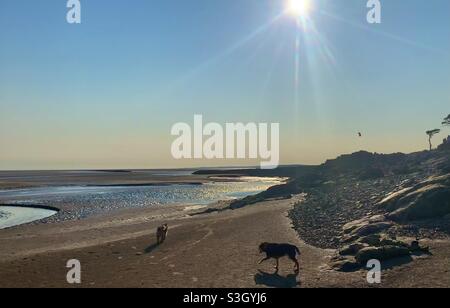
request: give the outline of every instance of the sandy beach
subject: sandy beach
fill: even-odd
[[[301,196],[288,200],[278,200],[262,202],[239,209],[195,216],[190,216],[185,206],[179,206],[126,210],[106,216],[94,217],[80,221],[71,221],[53,224],[29,225],[3,230],[0,235],[0,274],[0,287],[73,287],[66,282],[66,262],[71,259],[79,259],[82,267],[82,284],[74,287],[219,287],[368,287],[365,270],[349,273],[344,273],[330,270],[327,263],[334,254],[334,250],[316,248],[303,243],[292,228],[291,222],[287,216],[289,210]],[[447,241],[433,242],[432,247],[435,256],[418,259],[409,264],[396,267],[383,273],[382,287],[450,286],[449,264],[450,246]],[[264,241],[275,242],[287,242],[297,245],[301,251],[299,276],[294,274],[292,263],[282,258],[279,274],[274,274],[273,261],[257,266],[260,256],[257,248],[259,243]],[[163,222],[168,222],[170,227],[168,240],[158,248],[155,244],[154,229]],[[441,277],[438,281],[433,277]]]

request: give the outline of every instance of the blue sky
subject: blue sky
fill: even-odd
[[[280,122],[282,163],[319,163],[340,154],[363,149],[380,152],[415,151],[427,148],[426,130],[439,127],[440,120],[450,112],[450,2],[446,0],[382,0],[382,25],[369,25],[366,21],[366,0],[312,0],[314,9],[309,16],[306,28],[299,29],[293,17],[282,13],[285,7],[285,0],[132,0],[128,1],[82,0],[82,25],[71,25],[66,22],[66,0],[31,1],[17,0],[0,0],[0,169],[145,168],[238,164],[249,164],[249,161],[174,161],[170,154],[170,127],[177,122],[193,122],[193,114],[203,114],[206,122]],[[296,52],[300,62],[297,98],[295,84]],[[300,49],[295,51],[296,36],[300,36]],[[364,139],[355,138],[357,131],[363,131]],[[450,132],[444,129],[435,142]]]

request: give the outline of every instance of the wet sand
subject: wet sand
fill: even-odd
[[[329,270],[326,263],[335,252],[305,245],[297,236],[286,213],[293,205],[295,199],[262,202],[236,210],[190,217],[184,206],[166,206],[149,209],[125,210],[108,217],[93,217],[85,220],[33,226],[24,226],[5,230],[0,233],[0,287],[74,287],[66,282],[66,262],[70,259],[80,259],[82,268],[82,283],[80,287],[369,287],[365,278],[367,272],[342,273]],[[397,286],[449,286],[449,242],[432,243],[434,256],[395,268],[384,273],[382,287]],[[273,268],[274,263],[270,261],[258,266],[257,263],[261,257],[257,248],[259,243],[264,241],[275,242],[288,242],[297,245],[302,250],[300,275],[296,276],[293,271],[293,264],[285,258],[281,260],[279,273],[275,274]],[[161,222],[168,222],[170,227],[167,241],[161,246],[155,246],[154,230]]]

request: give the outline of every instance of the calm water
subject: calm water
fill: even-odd
[[[215,182],[202,185],[181,185],[159,186],[125,187],[89,187],[81,186],[47,187],[7,190],[0,191],[0,203],[9,205],[18,204],[24,205],[31,204],[44,205],[62,208],[61,212],[48,219],[56,221],[85,218],[91,215],[119,209],[145,207],[168,204],[205,205],[220,200],[240,198],[261,192],[272,186],[280,183],[279,179],[271,178],[247,178],[241,182]],[[0,226],[7,216],[0,214]]]

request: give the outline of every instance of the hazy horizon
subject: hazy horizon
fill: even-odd
[[[43,2],[19,0],[1,0],[0,8],[0,170],[162,169],[259,165],[259,160],[174,160],[170,153],[172,125],[178,122],[192,123],[194,114],[202,114],[206,122],[257,122],[280,123],[280,165],[302,164],[316,165],[340,155],[363,150],[380,153],[417,152],[428,148],[427,129],[442,128],[442,132],[432,138],[435,147],[450,133],[450,129],[440,127],[441,120],[450,113],[450,1],[436,0],[431,4],[422,0],[398,1],[383,1],[382,25],[371,25],[366,22],[366,1],[328,0],[312,0],[314,8],[300,30],[293,17],[283,14],[285,0],[243,0],[82,1],[82,24],[74,25],[66,23],[66,1],[50,0]],[[300,42],[296,51],[297,36]]]
[[[38,168],[34,169],[0,169],[0,172],[12,172],[17,171],[19,172],[24,171],[24,172],[28,171],[32,172],[37,171],[81,171],[96,171],[100,172],[105,171],[153,171],[176,170],[189,170],[212,169],[233,169],[260,168],[256,159],[254,164],[247,164],[243,163],[219,165],[213,163],[201,165],[201,163],[178,167],[174,166],[144,167],[129,168],[127,167],[105,168],[88,167],[72,168],[56,168],[42,169]],[[342,153],[336,155],[338,156],[330,157],[319,163],[315,164],[316,163],[306,164],[292,162],[294,163],[281,164],[277,167],[302,166],[318,166],[326,162],[326,161],[335,159],[343,155],[348,155],[360,152],[365,152],[384,155],[399,154],[411,154],[428,151],[427,149],[419,150],[421,151],[405,152],[398,151],[386,153],[374,151],[375,152],[367,151],[362,149],[354,152]]]

